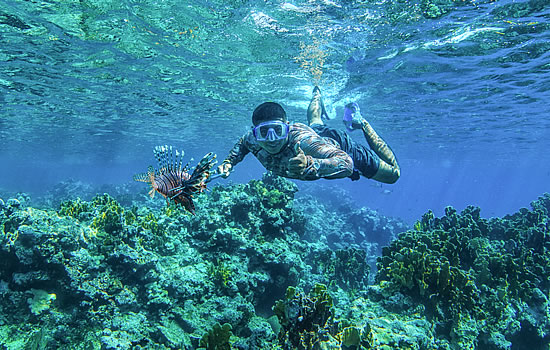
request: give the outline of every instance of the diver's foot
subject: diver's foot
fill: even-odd
[[[307,112],[308,124],[310,125],[317,124],[324,125],[323,120],[327,120],[330,119],[327,113],[322,99],[321,92],[320,88],[316,85],[315,85],[312,92],[312,98]]]
[[[313,93],[312,91],[313,97],[317,97],[315,96],[318,95],[320,96],[321,95],[321,91],[319,87],[316,84],[313,89]]]
[[[360,109],[357,103],[353,102],[346,105],[345,107],[344,122],[348,127],[349,130],[363,129],[363,128],[367,122],[362,116],[360,112]]]
[[[321,91],[319,87],[315,85],[312,92],[312,102],[318,99],[319,102],[321,107],[321,119],[327,120],[331,119],[326,111],[321,95]]]

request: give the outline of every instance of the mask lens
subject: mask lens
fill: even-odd
[[[282,139],[286,137],[288,133],[288,124],[281,122],[277,121],[275,122],[268,122],[260,124],[254,128],[254,133],[258,141],[261,141],[277,139]]]
[[[265,126],[260,127],[259,132],[260,130],[260,135],[262,139],[266,139],[268,135],[269,131],[271,128],[271,126],[267,125],[263,125]]]

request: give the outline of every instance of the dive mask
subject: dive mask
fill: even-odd
[[[260,124],[253,128],[253,133],[257,141],[263,142],[268,141],[277,141],[285,139],[288,135],[289,131],[289,124],[285,122],[279,121],[268,121]]]

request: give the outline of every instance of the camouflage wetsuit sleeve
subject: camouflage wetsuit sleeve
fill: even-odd
[[[246,155],[251,151],[247,146],[247,139],[251,136],[247,133],[243,135],[230,151],[223,163],[228,163],[233,166],[237,164],[243,160]]]
[[[306,180],[312,180],[322,178],[333,179],[349,177],[353,172],[353,162],[350,156],[342,150],[334,143],[329,140],[331,139],[322,138],[309,127],[300,123],[296,123],[292,125],[291,131],[290,146],[294,147],[299,142],[301,148],[305,153],[307,160],[307,167],[302,175],[299,179]]]

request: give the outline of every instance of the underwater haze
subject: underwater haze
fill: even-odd
[[[365,179],[352,183],[348,179],[297,184],[301,187],[316,186],[342,187],[353,193],[358,203],[413,222],[429,208],[440,214],[447,204],[462,208],[469,204],[480,205],[484,216],[503,215],[515,211],[548,190],[549,174],[550,119],[547,114],[550,97],[550,9],[547,1],[254,1],[54,1],[34,2],[5,0],[0,3],[0,84],[1,188],[38,194],[61,180],[72,178],[94,183],[121,183],[153,162],[152,147],[161,144],[174,145],[196,159],[213,150],[222,160],[235,142],[249,128],[252,109],[266,100],[282,103],[291,121],[304,122],[314,82],[320,85],[329,114],[334,118],[328,125],[340,128],[344,104],[357,101],[364,116],[394,150],[402,167],[402,177],[395,185],[381,186]],[[249,159],[235,169],[231,179],[237,183],[262,176],[263,170],[256,160]],[[365,143],[361,135],[353,135],[357,141]]]
[[[550,345],[550,32],[550,0],[305,0],[285,1],[233,0],[0,0],[0,348],[19,349],[286,349],[548,350]],[[287,180],[267,172],[253,155],[248,155],[226,179],[218,178],[207,184],[194,182],[194,197],[179,207],[159,196],[151,199],[146,185],[132,180],[157,163],[153,150],[163,144],[185,151],[184,160],[194,167],[209,151],[221,162],[243,134],[250,130],[253,109],[267,100],[282,104],[291,122],[307,123],[306,113],[315,85],[319,85],[330,120],[325,124],[343,131],[344,105],[356,101],[362,114],[396,154],[402,173],[396,184],[383,184],[365,178],[309,181]],[[367,145],[360,131],[349,132],[354,141]],[[146,174],[136,178],[147,183]]]

